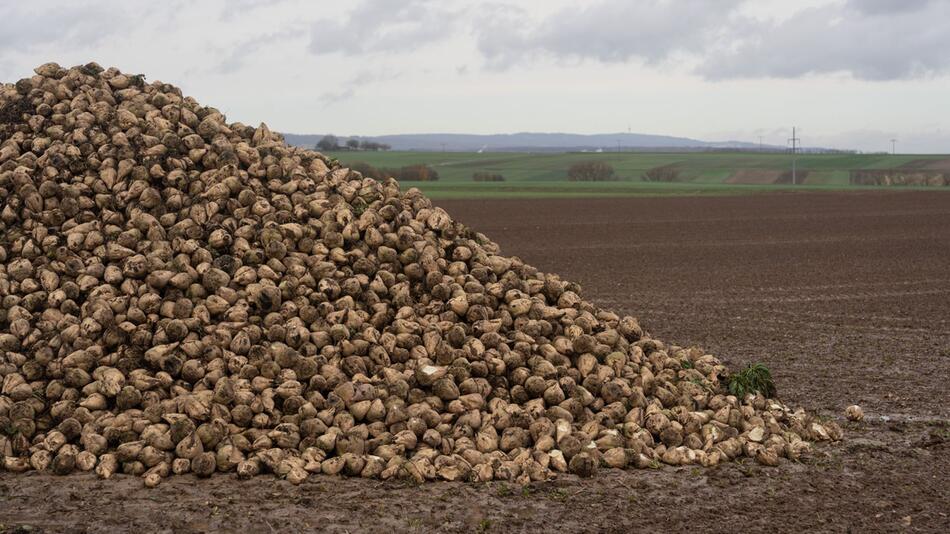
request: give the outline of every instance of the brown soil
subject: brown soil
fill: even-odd
[[[940,159],[936,160],[932,159],[919,159],[915,160],[912,160],[900,166],[903,168],[921,169],[943,171],[950,171],[950,159]]]
[[[593,302],[633,314],[660,339],[701,345],[735,366],[761,360],[772,368],[782,399],[839,420],[847,431],[842,444],[821,446],[809,460],[769,469],[745,462],[711,468],[605,471],[586,481],[569,476],[523,488],[505,484],[434,483],[412,488],[399,483],[317,477],[298,487],[265,477],[243,482],[224,475],[207,480],[173,477],[154,490],[146,490],[139,479],[122,476],[107,482],[88,475],[0,474],[0,532],[24,524],[47,532],[190,531],[281,532],[316,529],[334,532],[523,532],[549,530],[596,532],[665,531],[715,532],[730,531],[885,531],[946,532],[950,527],[950,296],[950,195],[939,193],[797,194],[690,198],[440,202],[450,213],[500,242],[507,253],[519,255],[540,268],[580,281]],[[868,417],[864,423],[846,423],[841,416],[845,405],[862,404]]]
[[[734,184],[773,184],[778,182],[782,175],[782,171],[763,169],[742,169],[734,172],[726,178],[725,183]]]
[[[734,184],[792,184],[792,174],[790,170],[781,171],[779,170],[757,169],[742,169],[734,172],[726,178],[725,183]],[[800,183],[805,183],[810,171],[799,169],[796,174],[796,180]]]

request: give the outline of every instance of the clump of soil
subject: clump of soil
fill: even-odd
[[[314,473],[415,480],[543,480],[565,470],[589,477],[601,466],[713,465],[744,455],[769,466],[804,453],[812,440],[840,438],[840,430],[753,391],[737,399],[720,380],[727,372],[714,356],[654,340],[632,317],[621,317],[582,300],[580,287],[500,254],[497,244],[458,223],[414,189],[402,192],[395,181],[368,179],[315,152],[289,147],[267,127],[228,123],[220,112],[183,96],[178,88],[94,65],[65,69],[53,63],[37,67],[35,76],[0,88],[4,132],[0,148],[0,430],[0,453],[6,470],[94,471],[106,479],[119,472],[141,476],[150,488],[171,474],[233,472],[244,478],[270,472],[298,484]]]

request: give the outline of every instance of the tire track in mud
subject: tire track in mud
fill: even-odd
[[[950,294],[950,288],[897,291],[887,291],[865,292],[842,294],[833,294],[793,297],[742,297],[734,298],[730,297],[719,299],[698,299],[693,301],[700,303],[738,303],[749,302],[782,304],[818,302],[834,302],[846,300],[875,300],[934,295]]]
[[[703,249],[727,247],[784,247],[810,245],[832,245],[844,243],[853,245],[857,242],[878,243],[889,240],[895,241],[907,241],[907,236],[895,236],[888,238],[876,237],[842,236],[824,238],[808,237],[780,240],[771,239],[761,240],[748,240],[726,239],[714,241],[687,241],[677,242],[651,241],[643,241],[619,243],[600,243],[580,244],[561,247],[561,251],[570,251],[579,252],[603,249],[615,250],[638,249],[654,250],[660,248],[699,248]],[[547,247],[537,246],[522,249],[520,253],[527,253],[544,251]],[[932,241],[935,235],[918,235],[913,237],[913,241]]]
[[[825,323],[806,320],[790,320],[763,317],[754,319],[754,322],[729,322],[728,327],[734,329],[738,328],[776,332],[788,332],[793,325],[797,329],[805,328],[815,331],[830,331],[849,330],[874,334],[918,336],[922,333],[935,336],[950,338],[950,331],[935,331],[925,328],[848,325],[838,324],[830,325]],[[678,319],[707,317],[708,313],[699,311],[656,309],[646,309],[639,314],[640,321],[646,323],[648,327],[650,321],[643,319],[655,315],[671,317]],[[736,319],[743,321],[753,321],[747,317],[726,315],[719,318],[727,320]]]
[[[858,289],[864,287],[873,287],[880,286],[887,287],[929,284],[944,284],[950,287],[950,278],[941,278],[939,279],[922,279],[880,282],[862,282],[796,286],[758,286],[731,288],[715,288],[691,290],[691,294],[713,294],[744,293],[795,292],[835,289]],[[668,294],[655,291],[654,294]],[[643,291],[638,291],[637,294],[643,294]]]
[[[946,298],[950,265],[950,193],[869,192],[857,194],[800,194],[723,197],[506,201],[439,201],[452,215],[499,242],[506,253],[517,255],[541,269],[582,283],[585,295],[605,307],[639,316],[645,328],[672,342],[694,341],[735,367],[757,359],[771,366],[782,398],[843,423],[846,440],[835,446],[820,446],[801,462],[766,469],[753,463],[732,463],[709,469],[608,470],[589,480],[568,476],[519,488],[504,484],[431,483],[420,486],[321,476],[299,486],[261,476],[253,479],[173,477],[154,490],[143,489],[141,479],[119,474],[107,482],[88,476],[15,475],[0,471],[0,529],[28,523],[46,532],[285,532],[318,530],[329,532],[531,532],[561,530],[572,532],[720,532],[738,527],[751,532],[846,532],[950,532],[946,490],[950,487],[950,327],[950,298]],[[862,404],[867,418],[861,424],[844,421],[841,410],[852,403]],[[739,238],[745,247],[696,246]],[[665,246],[626,247],[640,238]]]
[[[805,383],[809,373],[827,373],[826,365],[857,365],[886,346],[893,360],[914,372],[901,373],[893,387],[939,391],[941,383],[950,382],[950,370],[935,357],[950,350],[950,196],[941,192],[887,193],[766,195],[743,197],[599,200],[506,201],[493,210],[487,203],[446,203],[452,215],[482,231],[477,221],[501,231],[489,233],[503,249],[542,269],[580,282],[587,296],[600,305],[637,316],[648,330],[660,332],[669,340],[700,339],[714,344],[718,355],[782,352],[807,353],[808,363],[796,366],[785,389]],[[857,375],[832,370],[840,387],[817,392],[800,385],[801,391],[824,396],[826,405],[842,404],[864,391],[874,398],[878,389]],[[924,397],[915,399],[921,412],[945,410],[937,400]],[[838,339],[848,356],[830,353]]]

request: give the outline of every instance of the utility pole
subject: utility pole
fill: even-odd
[[[797,128],[793,127],[792,137],[788,140],[791,142],[792,160],[792,185],[797,185],[796,168],[796,155],[799,147],[800,139],[796,135],[796,129]]]
[[[892,145],[892,155],[895,155],[896,153],[896,139],[891,139],[890,141]]]
[[[759,151],[761,152],[763,149],[763,140],[762,142],[763,136],[761,135],[758,136],[759,142]]]

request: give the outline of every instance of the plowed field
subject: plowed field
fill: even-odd
[[[316,477],[299,487],[265,477],[243,482],[224,475],[201,481],[190,476],[167,479],[158,489],[146,490],[139,479],[120,476],[106,482],[85,474],[59,478],[49,475],[0,473],[0,532],[28,525],[36,532],[197,531],[288,532],[311,529],[335,532],[463,532],[854,531],[947,532],[950,525],[950,194],[878,192],[639,199],[440,201],[452,215],[499,241],[505,252],[582,283],[587,297],[603,306],[638,316],[646,329],[665,341],[702,346],[734,367],[758,360],[771,367],[782,399],[839,420],[846,431],[841,444],[820,446],[806,462],[764,468],[753,463],[734,463],[712,468],[604,471],[588,481],[569,476],[523,488],[505,484],[434,483],[412,488],[402,483]],[[864,423],[847,423],[842,416],[845,406],[857,403],[866,411]]]

